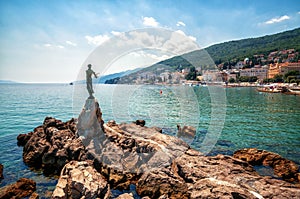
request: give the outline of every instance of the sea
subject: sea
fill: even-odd
[[[202,152],[206,155],[214,155],[218,154],[233,155],[235,150],[252,147],[271,151],[296,162],[300,166],[300,96],[288,95],[277,93],[259,93],[255,88],[247,87],[225,88],[221,86],[196,86],[178,85],[174,86],[154,85],[110,85],[99,84],[94,85],[95,97],[99,102],[105,123],[113,119],[118,123],[134,121],[138,119],[146,120],[146,126],[157,126],[162,128],[163,133],[175,136],[177,135],[177,123],[181,126],[192,126],[197,130],[194,139],[182,138],[193,148]],[[58,180],[57,176],[44,176],[42,171],[33,170],[23,163],[22,154],[24,148],[17,146],[17,136],[22,133],[27,133],[43,123],[45,117],[50,116],[65,121],[78,116],[88,96],[85,85],[81,84],[70,85],[66,84],[0,84],[0,163],[4,165],[4,178],[0,182],[0,187],[13,183],[22,177],[33,179],[37,184],[37,192],[41,198],[50,198]]]

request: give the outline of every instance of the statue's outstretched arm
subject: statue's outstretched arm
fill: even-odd
[[[96,79],[98,77],[96,73],[93,71],[93,73]]]

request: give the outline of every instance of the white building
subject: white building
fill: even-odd
[[[260,80],[266,79],[268,74],[268,68],[262,67],[260,68],[252,68],[240,70],[240,76],[245,76],[250,77],[255,76]]]
[[[236,63],[235,67],[236,69],[240,69],[244,67],[244,62],[242,61],[240,61]]]

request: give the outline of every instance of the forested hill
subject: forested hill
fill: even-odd
[[[185,60],[192,60],[193,64],[203,67],[203,63],[211,63],[207,59],[206,53],[207,52],[216,64],[225,63],[223,62],[231,61],[235,62],[244,60],[247,57],[252,57],[257,54],[263,54],[267,57],[270,52],[277,51],[287,49],[294,49],[298,52],[300,52],[300,28],[296,29],[279,33],[256,38],[251,38],[233,41],[231,41],[213,45],[204,49],[205,53],[203,50],[199,50],[188,53],[181,56],[177,56],[160,62],[157,64],[162,64],[174,68],[178,67],[180,65],[184,67],[191,65]],[[202,58],[206,59],[206,60],[199,60]],[[148,70],[151,68],[150,66]]]
[[[251,57],[256,54],[263,54],[268,55],[270,52],[279,50],[288,49],[294,49],[299,52],[300,50],[300,28],[272,35],[263,36],[263,37],[245,39],[234,41],[227,42],[213,45],[205,49],[209,54],[215,62],[221,63],[226,61],[235,59],[242,60],[246,57]]]

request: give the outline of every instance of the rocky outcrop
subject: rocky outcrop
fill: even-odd
[[[199,152],[192,149],[181,139],[160,133],[156,128],[151,128],[134,123],[128,124],[117,124],[114,120],[103,125],[104,130],[99,133],[92,131],[84,136],[90,137],[86,143],[87,154],[89,158],[94,159],[96,169],[105,176],[113,189],[128,189],[130,184],[135,184],[137,193],[142,197],[149,198],[271,198],[275,197],[286,198],[294,198],[300,195],[300,190],[298,186],[281,180],[273,179],[270,177],[260,176],[255,170],[252,165],[245,161],[224,155],[212,156],[205,156]],[[78,130],[79,135],[87,132]]]
[[[0,198],[3,199],[9,199],[13,198],[15,199],[19,199],[30,196],[35,192],[36,188],[36,184],[33,180],[25,178],[20,178],[16,183],[0,188]],[[36,194],[37,193],[33,194],[36,195]]]
[[[0,180],[4,178],[3,175],[3,166],[4,165],[0,164]]]
[[[45,174],[59,174],[61,170],[65,164],[72,160],[85,160],[85,148],[80,139],[75,136],[76,129],[76,119],[71,119],[70,121],[64,122],[51,117],[46,117],[42,125],[34,129],[34,131],[26,135],[22,135],[22,134],[18,136],[18,143],[24,145],[23,152],[23,159],[25,163],[31,167],[38,168],[42,168]]]
[[[163,195],[167,195],[170,198],[272,198],[276,197],[281,198],[296,198],[300,195],[300,190],[297,186],[281,180],[273,179],[269,177],[263,177],[257,174],[251,165],[246,162],[229,156],[221,155],[210,157],[203,156],[201,153],[192,149],[189,149],[182,155],[174,160],[170,167],[152,170],[143,174],[137,183],[137,193],[142,196],[147,196],[151,198],[157,198]]]
[[[67,163],[61,172],[61,174],[55,190],[54,191],[52,197],[54,199],[75,199],[79,198],[83,199],[96,198],[108,198],[110,193],[110,189],[108,184],[103,176],[95,170],[91,161],[83,161],[79,162],[75,161],[70,161],[72,162]]]
[[[278,154],[271,152],[263,150],[259,150],[255,148],[246,148],[248,149],[243,149],[239,150],[234,153],[233,157],[249,162],[252,166],[259,165],[269,166],[273,168],[274,174],[283,179],[287,181],[294,182],[300,182],[300,176],[299,169],[298,165],[293,162],[282,157]]]
[[[205,156],[199,152],[190,148],[188,144],[179,138],[167,135],[161,133],[161,129],[156,127],[147,127],[141,119],[129,124],[122,123],[118,125],[114,120],[104,124],[98,102],[94,99],[87,99],[84,107],[78,118],[77,129],[75,120],[64,123],[53,118],[46,118],[44,124],[34,130],[27,141],[27,136],[20,136],[20,143],[25,142],[24,153],[24,161],[30,165],[39,164],[42,168],[57,167],[63,167],[59,181],[53,194],[53,198],[90,198],[97,197],[104,198],[109,196],[109,188],[121,190],[128,189],[132,183],[136,186],[136,192],[145,199],[150,198],[244,198],[297,198],[300,194],[299,185],[266,176],[260,176],[255,170],[253,166],[259,163],[272,166],[279,177],[289,180],[298,176],[295,165],[292,161],[284,160],[276,154],[259,150],[237,151],[233,157],[224,155],[210,156]],[[131,194],[122,194],[121,198],[130,198]],[[284,166],[289,172],[283,170]]]
[[[118,125],[112,121],[104,125],[105,135],[93,138],[86,147],[88,156],[93,158],[98,164],[96,164],[99,172],[106,176],[113,188],[118,189],[127,189],[131,183],[135,183],[140,176],[145,172],[153,168],[161,168],[169,166],[173,160],[185,152],[190,147],[184,142],[177,138],[162,134],[157,128],[149,128],[144,126],[136,125],[135,123],[127,124],[123,123]]]

